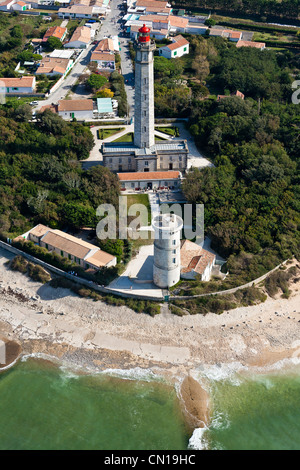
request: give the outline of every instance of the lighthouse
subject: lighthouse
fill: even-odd
[[[161,288],[168,288],[176,284],[180,279],[181,261],[180,256],[181,238],[180,238],[183,222],[182,218],[174,214],[160,214],[153,217],[152,225],[155,234],[154,247],[154,254],[153,277],[154,284]]]
[[[150,37],[150,29],[145,25],[139,29],[138,39],[135,45],[136,54],[135,63],[135,103],[134,126],[134,142],[135,146],[141,149],[148,149],[155,145],[154,126],[154,77],[153,68],[155,44]]]

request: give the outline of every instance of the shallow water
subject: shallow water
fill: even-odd
[[[175,391],[172,387],[160,382],[135,380],[123,380],[102,374],[94,375],[78,375],[39,360],[30,359],[19,364],[10,370],[0,375],[0,414],[1,418],[0,435],[0,449],[62,449],[147,450],[181,450],[187,448],[188,436]]]
[[[295,369],[285,373],[282,369],[276,373],[244,374],[232,374],[228,377],[215,378],[209,381],[213,407],[212,424],[203,432],[195,432],[191,441],[193,448],[204,449],[245,450],[300,450],[300,369]]]

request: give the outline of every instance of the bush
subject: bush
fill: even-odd
[[[26,274],[35,281],[40,282],[44,284],[51,281],[51,277],[49,273],[42,267],[31,262],[29,262],[23,257],[19,255],[14,258],[9,264],[10,269],[21,272],[22,274]]]

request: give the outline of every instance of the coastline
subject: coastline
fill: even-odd
[[[139,375],[152,373],[155,377],[162,377],[176,388],[191,428],[208,426],[209,422],[210,406],[208,392],[197,381],[197,372],[201,369],[218,364],[236,364],[236,367],[256,369],[266,367],[271,368],[285,359],[296,361],[300,358],[300,285],[299,281],[292,286],[292,294],[288,300],[280,297],[269,298],[263,304],[231,310],[220,315],[212,314],[179,317],[167,314],[158,315],[153,318],[148,315],[135,313],[126,307],[116,307],[78,297],[67,289],[54,289],[31,280],[20,273],[9,270],[4,264],[7,259],[0,257],[0,335],[22,346],[22,356],[39,356],[55,358],[63,365],[89,373],[107,371],[117,374],[121,370],[124,377]]]

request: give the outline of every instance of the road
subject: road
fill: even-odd
[[[64,98],[71,89],[78,79],[84,72],[90,61],[92,51],[95,49],[96,45],[90,44],[88,48],[83,53],[80,59],[63,82],[62,85],[45,100],[41,100],[34,110],[38,110],[43,106],[55,103]],[[121,24],[117,22],[121,17],[121,13],[118,7],[120,0],[111,0],[111,12],[109,12],[105,20],[103,20],[100,30],[96,34],[94,40],[100,40],[108,36],[118,36],[122,29]],[[121,48],[122,72],[124,63],[125,80],[131,79],[132,85],[134,79],[132,66],[129,55],[128,38],[123,38]],[[128,99],[131,112],[132,113],[134,102],[134,90],[132,86],[126,84],[126,91],[128,94]]]

